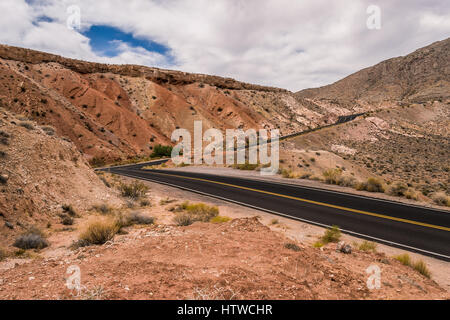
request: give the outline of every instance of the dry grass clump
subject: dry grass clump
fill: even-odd
[[[20,121],[18,125],[23,127],[29,130],[34,130],[35,128],[32,122],[26,121]]]
[[[131,213],[125,216],[125,226],[136,225],[149,225],[154,223],[155,219],[154,217],[143,214],[139,212],[131,212]]]
[[[77,212],[76,211],[72,206],[73,205],[62,205],[62,208],[64,212],[68,214],[68,215],[72,217],[76,217],[77,216]]]
[[[432,277],[431,276],[431,272],[428,269],[426,264],[421,260],[415,261],[417,262],[412,262],[412,261],[409,255],[405,253],[405,254],[398,255],[394,257],[397,260],[404,265],[412,268],[417,271],[421,274],[428,278]]]
[[[447,195],[443,192],[437,192],[433,194],[432,193],[431,197],[434,202],[439,205],[444,206],[450,206],[450,196]]]
[[[186,226],[191,224],[196,221],[209,222],[214,218],[218,216],[219,212],[218,208],[215,206],[210,206],[203,203],[192,204],[188,202],[184,202],[177,207],[179,208],[175,208],[174,211],[179,212],[174,218],[175,223],[180,226]]]
[[[108,241],[113,239],[114,235],[120,230],[120,225],[117,220],[118,219],[97,219],[90,222],[84,231],[80,234],[79,239],[82,242],[86,244],[99,245],[103,244]]]
[[[108,214],[112,213],[114,209],[110,206],[109,205],[104,203],[105,204],[100,204],[94,205],[93,204],[92,209],[102,214]]]
[[[404,265],[409,266],[411,266],[411,259],[409,255],[410,254],[404,254],[398,255],[394,257],[397,260]]]
[[[333,184],[337,185],[342,174],[342,169],[338,168],[334,168],[336,169],[328,169],[326,170],[322,173],[325,179],[325,182],[329,184]]]
[[[136,180],[129,184],[123,183],[122,182],[119,186],[119,190],[121,193],[122,197],[127,197],[133,199],[138,199],[142,197],[147,193],[149,189],[147,185],[143,183]]]
[[[397,196],[402,196],[408,199],[410,199],[417,200],[418,198],[416,191],[408,187],[408,185],[402,182],[395,182],[395,183],[388,188],[387,187],[386,193],[390,195]]]
[[[325,231],[325,234],[321,237],[321,241],[325,244],[332,242],[338,242],[341,236],[341,232],[338,226],[335,225]]]
[[[48,246],[48,242],[47,242],[45,234],[39,229],[34,227],[32,227],[24,233],[17,238],[14,243],[13,246],[24,250],[31,249],[42,249]]]
[[[359,190],[363,190],[371,192],[379,192],[383,193],[385,190],[385,189],[381,180],[373,177],[369,178],[368,178],[366,182],[361,182],[356,185],[356,189]]]
[[[373,242],[368,241],[364,241],[358,246],[359,250],[367,252],[370,251],[375,251],[376,249],[377,244]]]
[[[224,223],[229,221],[232,220],[230,217],[224,216],[218,216],[220,215],[216,216],[210,219],[210,222],[213,223]]]
[[[247,162],[244,164],[235,164],[232,166],[234,169],[243,170],[255,170],[258,166],[258,164],[251,164]]]
[[[296,173],[290,170],[285,169],[281,169],[281,174],[283,178],[294,179],[299,177],[300,176]]]
[[[426,264],[421,260],[419,260],[414,263],[412,267],[417,271],[426,277],[429,278],[431,277],[431,273],[428,269]]]

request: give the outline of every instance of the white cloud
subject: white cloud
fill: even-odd
[[[449,36],[450,4],[444,0],[415,0],[404,2],[388,0],[373,1],[381,10],[382,30],[367,30],[366,25],[366,8],[372,1],[343,1],[321,0],[300,1],[286,0],[206,0],[190,1],[90,0],[36,0],[29,5],[22,0],[1,0],[0,5],[1,27],[0,42],[47,51],[75,58],[112,63],[128,63],[162,67],[170,67],[184,71],[205,73],[231,77],[244,81],[287,88],[293,90],[328,84],[360,69],[391,57],[406,54],[420,47]],[[66,27],[67,7],[74,4],[80,5],[82,28],[95,24],[110,25],[131,33],[135,36],[153,40],[169,47],[175,60],[174,66],[166,57],[121,43],[119,55],[112,58],[97,56],[89,46],[89,39]],[[54,21],[36,23],[37,16],[49,16]]]

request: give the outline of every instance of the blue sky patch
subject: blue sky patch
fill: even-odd
[[[151,52],[156,52],[162,55],[168,56],[170,49],[162,44],[149,40],[134,37],[133,34],[124,32],[118,28],[102,25],[93,25],[87,30],[81,33],[90,39],[90,44],[94,52],[102,56],[113,57],[121,53],[116,41],[121,41],[131,47],[141,47]]]

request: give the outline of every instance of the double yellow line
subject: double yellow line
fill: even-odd
[[[447,231],[450,231],[450,228],[416,221],[407,219],[399,218],[371,212],[349,208],[317,201],[286,195],[252,188],[232,184],[211,180],[205,179],[172,174],[157,172],[152,172],[157,174],[192,180],[205,182],[217,184],[240,189],[261,193],[275,196],[299,201],[313,204],[337,209],[349,212],[357,213],[400,222],[431,228]]]

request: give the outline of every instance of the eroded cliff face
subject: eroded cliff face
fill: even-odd
[[[332,122],[337,116],[357,112],[353,105],[345,106],[323,107],[283,89],[248,84],[227,78],[131,65],[110,65],[80,61],[41,52],[9,46],[0,46],[0,99],[8,109],[43,124],[49,124],[55,127],[58,135],[68,137],[89,158],[98,157],[111,161],[141,155],[150,155],[155,144],[170,144],[171,132],[177,128],[193,129],[194,120],[201,120],[205,130],[212,127],[224,130],[228,128],[268,128],[278,128],[283,135]]]

